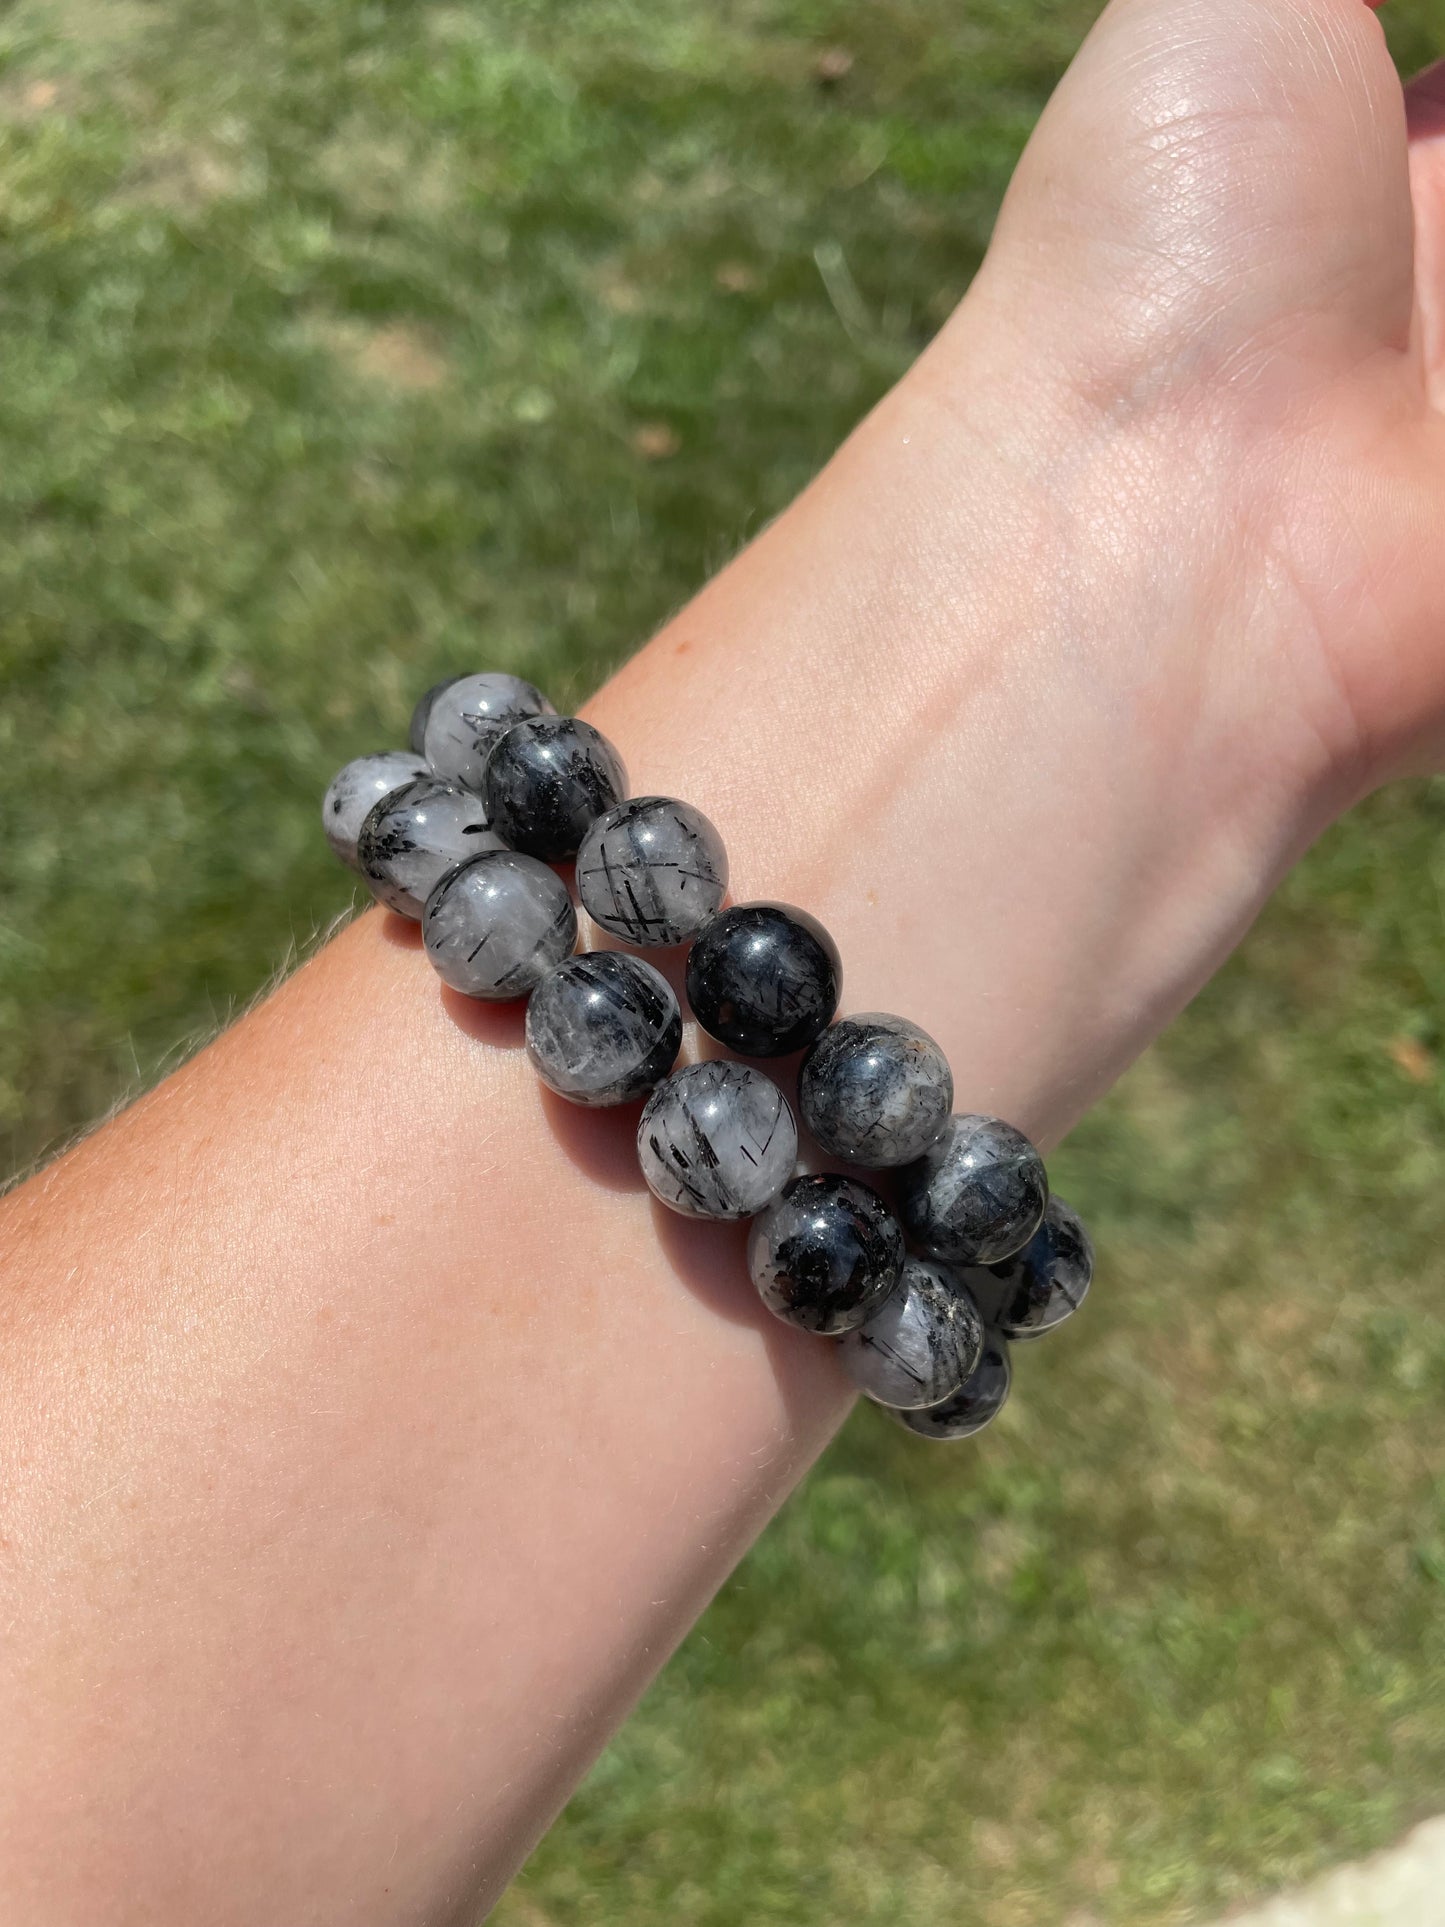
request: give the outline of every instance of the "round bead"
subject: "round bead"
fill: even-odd
[[[920,1409],[894,1409],[891,1415],[908,1430],[926,1439],[955,1440],[973,1435],[991,1423],[1007,1400],[1011,1382],[1011,1367],[1008,1342],[999,1332],[987,1330],[980,1361],[958,1392],[936,1406]]]
[[[425,724],[424,751],[434,772],[444,779],[481,794],[486,765],[493,747],[508,729],[524,718],[555,714],[551,704],[534,685],[510,674],[491,672],[460,677],[430,693],[431,701]]]
[[[322,808],[323,828],[333,853],[350,868],[359,868],[357,842],[363,822],[376,804],[398,788],[430,772],[422,757],[395,750],[358,757],[344,766],[332,780],[324,796]]]
[[[1039,1228],[1023,1248],[1006,1261],[970,1270],[967,1281],[988,1320],[1012,1340],[1034,1338],[1062,1323],[1078,1309],[1090,1289],[1094,1260],[1092,1245],[1081,1219],[1061,1198],[1051,1196]]]
[[[943,1051],[925,1031],[903,1019],[881,1012],[846,1017],[824,1031],[810,1048],[800,1070],[799,1105],[803,1119],[820,1145],[833,1155],[864,1166],[893,1167],[917,1160],[940,1135],[948,1118],[953,1098],[953,1078]]]
[[[639,948],[676,944],[694,937],[717,911],[727,890],[728,863],[721,837],[709,819],[690,805],[660,796],[628,800],[594,820],[577,853],[577,884],[582,903],[596,924]]]
[[[898,1286],[866,1322],[839,1340],[843,1364],[858,1389],[877,1402],[896,1409],[934,1406],[957,1392],[979,1363],[984,1343],[984,1324],[973,1298],[957,1278],[933,1262],[910,1256],[905,1260]]]
[[[552,863],[573,857],[593,820],[620,802],[628,784],[624,764],[614,747],[593,726],[577,718],[536,717],[513,725],[499,739],[488,761],[483,792],[494,824],[510,845]]]
[[[638,1155],[646,1182],[661,1202],[684,1216],[733,1220],[751,1217],[775,1199],[793,1172],[797,1151],[797,1131],[792,1112],[777,1085],[761,1071],[737,1063],[711,1060],[685,1066],[659,1084],[644,1108],[638,1128]]]
[[[746,903],[722,912],[707,925],[688,953],[685,988],[693,1011],[703,1029],[733,1050],[748,1056],[778,1056],[809,1045],[833,1018],[841,992],[841,962],[836,945],[822,925],[804,911],[775,903]]]
[[[902,1230],[880,1197],[868,1187],[835,1174],[797,1177],[751,1228],[747,1247],[751,1276],[768,1308],[786,1322],[823,1335],[838,1335],[866,1323],[897,1285],[906,1255]]]
[[[899,1187],[900,1214],[911,1238],[929,1256],[958,1264],[992,1264],[1011,1256],[1030,1239],[1040,1223],[1048,1197],[1047,1175],[1040,1155],[1024,1135],[1001,1120],[975,1115],[955,1115],[948,1120],[939,1139],[919,1161],[903,1170]]]
[[[642,960],[612,951],[573,956],[555,967],[534,990],[528,1005],[525,1028],[527,1050],[539,1077],[555,1093],[580,1105],[600,1106],[624,1103],[648,1093],[673,1066],[681,1043],[682,1023],[678,1000],[663,975]]]
[[[408,737],[411,748],[419,754],[425,754],[425,732],[428,719],[437,698],[455,682],[458,678],[446,678],[430,687],[416,703],[411,718]]]
[[[367,815],[358,840],[358,865],[376,899],[410,919],[419,920],[428,897],[446,871],[484,851],[502,849],[502,840],[490,830],[483,805],[477,797],[426,774],[386,797]]]
[[[577,933],[576,915],[564,883],[547,865],[505,849],[498,849],[472,859],[443,878],[426,903],[422,934],[431,963],[449,986],[469,996],[498,1002],[524,997],[573,949]]]

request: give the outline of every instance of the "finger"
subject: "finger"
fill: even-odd
[[[1445,405],[1445,61],[1441,61],[1414,79],[1406,90],[1411,182],[1415,213],[1415,240],[1418,330],[1422,354],[1437,405]]]

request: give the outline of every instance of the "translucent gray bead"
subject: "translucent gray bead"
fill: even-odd
[[[408,740],[413,750],[421,754],[425,754],[425,734],[427,722],[436,699],[459,679],[451,676],[431,686],[418,701],[413,710],[409,728]]]
[[[573,857],[594,819],[620,802],[627,787],[626,769],[616,750],[601,733],[580,718],[537,717],[512,725],[496,744],[488,760],[483,791],[493,823],[510,846],[552,863]]]
[[[690,805],[660,796],[631,799],[595,819],[577,853],[577,884],[582,903],[597,925],[641,948],[677,944],[694,937],[721,906],[728,882],[728,863],[722,839],[709,819]]]
[[[621,1104],[645,1095],[673,1066],[681,1043],[682,1023],[678,1000],[663,975],[640,959],[611,951],[569,957],[544,977],[529,999],[525,1027],[527,1051],[540,1078],[551,1089],[574,1103],[591,1106]]]
[[[366,817],[358,841],[358,865],[374,896],[389,908],[418,921],[429,896],[445,872],[483,851],[502,849],[502,840],[491,831],[480,798],[427,774],[381,800]]]
[[[751,1217],[775,1199],[793,1172],[797,1153],[797,1132],[792,1112],[777,1085],[759,1070],[732,1062],[712,1060],[683,1067],[659,1084],[643,1110],[638,1129],[639,1160],[647,1184],[662,1203],[685,1216],[733,1220]]]
[[[958,1391],[980,1361],[984,1340],[984,1322],[972,1297],[959,1278],[934,1262],[910,1256],[905,1260],[898,1286],[866,1322],[839,1340],[843,1365],[858,1388],[875,1401],[895,1409],[936,1405]]]
[[[1064,1200],[1051,1196],[1039,1228],[1023,1248],[1004,1262],[968,1270],[967,1281],[988,1321],[1014,1340],[1036,1337],[1065,1321],[1082,1303],[1091,1285],[1094,1262],[1093,1247],[1080,1217]]]
[[[782,1320],[814,1333],[837,1335],[862,1325],[873,1316],[898,1283],[905,1257],[903,1231],[876,1192],[856,1181],[832,1174],[797,1177],[750,1229],[748,1247],[749,1271],[767,1307]]]
[[[576,916],[568,891],[556,873],[537,860],[500,848],[477,857],[446,875],[427,901],[422,930],[428,956],[444,982],[465,995],[501,1002],[525,996],[574,949],[577,932]]]
[[[733,1050],[748,1057],[782,1055],[809,1045],[833,1018],[842,986],[841,960],[835,943],[824,927],[807,912],[785,904],[752,902],[736,905],[713,918],[693,944],[686,965],[687,998],[701,1027]]]
[[[1027,1242],[1039,1226],[1048,1197],[1047,1175],[1039,1153],[1021,1132],[997,1119],[974,1115],[955,1115],[948,1120],[940,1137],[922,1158],[902,1171],[899,1183],[899,1212],[911,1239],[928,1255],[953,1264],[992,1264],[1010,1256]]]
[[[997,1415],[1008,1397],[1011,1383],[1011,1365],[1007,1338],[995,1330],[986,1330],[980,1362],[960,1389],[939,1405],[920,1409],[894,1409],[890,1414],[901,1425],[918,1436],[936,1440],[958,1440],[982,1431]]]
[[[480,793],[489,753],[505,731],[522,719],[556,713],[544,695],[532,684],[511,674],[489,672],[460,677],[429,693],[431,700],[425,723],[424,750],[433,771],[443,779]]]
[[[406,752],[390,751],[360,757],[346,764],[332,780],[324,796],[322,808],[323,828],[333,853],[350,868],[358,869],[357,840],[366,817],[381,799],[429,771],[423,758]]]
[[[800,1070],[799,1107],[804,1121],[821,1146],[835,1156],[869,1167],[892,1167],[915,1161],[937,1140],[949,1116],[953,1097],[953,1078],[943,1051],[925,1031],[905,1020],[882,1012],[845,1017],[822,1032],[809,1051]]]

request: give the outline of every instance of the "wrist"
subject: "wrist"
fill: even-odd
[[[938,1035],[960,1072],[960,1098],[1050,1137],[1067,1125],[1171,1016],[1246,927],[1282,867],[1321,822],[1337,771],[1316,730],[1288,742],[1275,717],[1294,714],[1277,689],[1246,706],[1233,679],[1242,634],[1269,661],[1257,580],[1235,563],[1214,515],[1165,480],[1107,424],[1088,423],[1063,395],[1024,392],[987,329],[952,337],[864,425],[798,504],[616,677],[588,711],[630,759],[634,785],[698,802],[729,840],[735,897],[775,896],[813,908],[839,939],[845,959],[844,1007],[898,1009]]]

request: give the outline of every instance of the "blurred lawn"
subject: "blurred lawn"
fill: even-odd
[[[490,1],[485,4],[53,0],[0,12],[0,674],[0,1117],[13,1167],[112,1101],[244,999],[348,899],[315,820],[320,787],[340,760],[401,736],[411,694],[448,669],[505,663],[576,699],[798,486],[927,338],[966,286],[1018,147],[1089,19],[1085,0]],[[1105,1274],[1084,1320],[1020,1362],[1020,1396],[979,1449],[930,1452],[864,1412],[711,1612],[500,1911],[506,1927],[857,1922],[866,1927],[1171,1921],[1380,1843],[1445,1800],[1445,966],[1445,786],[1385,796],[1331,836],[1292,881],[1238,961],[1063,1153],[1060,1183],[1096,1220]],[[1389,23],[1404,66],[1445,42],[1445,0],[1393,0]]]

